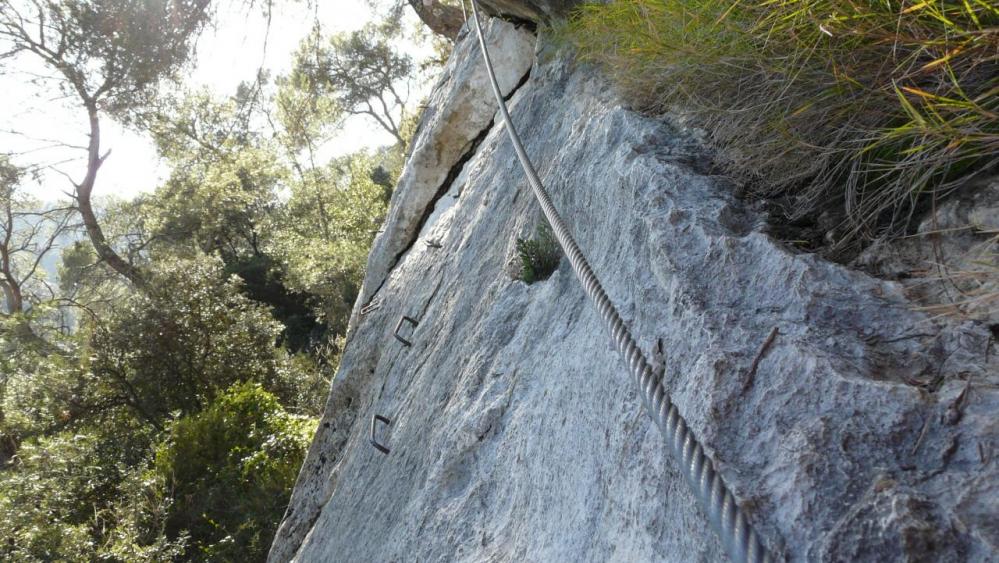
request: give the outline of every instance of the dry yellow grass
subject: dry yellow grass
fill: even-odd
[[[577,47],[582,58],[603,65],[639,109],[658,113],[678,105],[709,133],[730,173],[750,182],[758,194],[791,196],[791,218],[839,205],[846,218],[838,244],[844,245],[901,232],[920,202],[959,186],[972,176],[999,165],[999,6],[990,0],[745,0],[619,0],[583,6],[558,33]]]

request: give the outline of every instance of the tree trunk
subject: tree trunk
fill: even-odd
[[[407,0],[410,5],[425,25],[435,33],[443,36],[452,41],[456,38],[464,22],[461,8],[442,4],[439,0]]]
[[[23,300],[18,281],[13,272],[11,249],[15,227],[13,211],[13,194],[12,190],[4,193],[3,225],[4,237],[0,242],[0,284],[8,314],[12,315],[22,312]]]
[[[13,229],[13,218],[8,203],[7,216],[8,222],[5,226],[7,231],[5,239],[0,242],[0,287],[2,291],[8,314],[12,315],[23,312],[23,298],[19,283],[12,270],[10,247]]]
[[[122,258],[108,243],[95,214],[92,205],[91,197],[98,170],[103,163],[104,157],[100,157],[100,138],[99,121],[95,102],[85,101],[87,108],[90,125],[90,140],[88,148],[88,163],[86,175],[82,182],[76,186],[77,204],[90,240],[99,258],[137,287],[141,288],[145,286],[145,281],[139,269]]]
[[[2,291],[6,306],[7,313],[12,315],[20,312],[23,306],[23,302],[19,295],[19,292],[15,292],[13,288],[8,283],[0,281],[0,289]]]

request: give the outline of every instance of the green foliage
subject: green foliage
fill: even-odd
[[[315,420],[286,414],[276,398],[255,384],[245,383],[233,387],[202,412],[176,421],[171,427],[168,440],[158,447],[153,470],[176,500],[170,507],[166,530],[172,538],[184,532],[190,533],[190,559],[203,561],[236,560],[263,561],[287,502],[315,426]]]
[[[517,238],[516,247],[521,260],[521,268],[520,279],[528,284],[545,280],[558,268],[562,255],[561,249],[551,228],[546,223],[539,226],[536,230],[534,238],[528,239]]]
[[[96,262],[97,257],[92,245],[83,241],[77,241],[62,249],[60,257],[59,282],[61,291],[66,294],[72,294],[77,287],[81,287],[86,283],[85,279],[90,273],[90,266]]]
[[[191,256],[200,252],[220,256],[227,264],[250,255],[259,255],[262,225],[278,203],[278,192],[289,177],[289,171],[275,143],[267,141],[251,125],[259,92],[253,87],[243,83],[233,97],[217,99],[205,91],[190,92],[178,98],[166,98],[152,115],[147,116],[159,152],[173,167],[166,183],[151,196],[144,198],[142,205],[147,220],[150,255],[155,259],[165,259],[176,256]]]
[[[129,507],[121,507],[119,498],[123,491],[119,484],[125,479],[129,461],[121,437],[90,429],[84,432],[62,432],[25,442],[10,465],[0,473],[0,559],[7,561],[63,561],[102,560],[135,561],[125,553],[142,554],[145,561],[168,561],[182,549],[182,542],[169,542],[161,532],[155,533],[157,512],[147,506],[143,516],[143,532],[116,523],[129,521],[116,515]],[[130,502],[131,507],[141,507],[138,502]]]
[[[27,172],[12,164],[7,156],[0,154],[0,315],[20,314],[49,299],[52,293],[42,261],[57,248],[57,239],[67,231],[71,215],[69,206],[46,206],[28,195],[21,184]]]
[[[151,255],[158,260],[200,252],[218,256],[224,261],[226,272],[238,275],[244,282],[243,291],[251,299],[271,306],[274,315],[283,325],[281,342],[292,350],[306,350],[324,336],[326,328],[316,317],[313,300],[310,295],[288,289],[279,258],[264,251],[269,236],[268,228],[283,229],[272,221],[281,205],[279,194],[292,179],[288,161],[281,155],[280,146],[295,153],[298,141],[312,146],[314,139],[297,137],[285,132],[278,136],[280,143],[268,141],[250,127],[252,109],[256,101],[251,87],[243,85],[234,97],[220,101],[201,91],[164,103],[153,122],[160,153],[174,164],[174,170],[168,182],[155,194],[144,201],[149,217]],[[289,154],[292,168],[299,166],[293,154]]]
[[[345,115],[335,99],[326,95],[319,95],[319,86],[314,82],[317,78],[310,73],[302,72],[294,72],[289,76],[277,78],[278,92],[274,101],[276,108],[276,115],[282,127],[281,138],[282,143],[293,151],[309,150],[312,154],[343,122]],[[296,60],[307,60],[315,55],[314,50],[321,42],[318,30],[314,31],[303,41],[296,56]]]
[[[266,308],[247,299],[240,291],[240,284],[232,278],[223,278],[221,263],[210,259],[180,261],[160,267],[152,278],[147,293],[132,296],[109,320],[94,328],[90,365],[93,381],[86,386],[93,402],[107,402],[128,407],[148,423],[158,425],[173,412],[191,413],[210,403],[219,392],[237,382],[255,381],[283,394],[298,374],[291,373],[285,354],[274,346],[281,327],[271,319]]]
[[[273,90],[263,74],[225,99],[202,92],[156,96],[157,84],[176,75],[190,55],[192,41],[209,17],[212,5],[204,0],[70,0],[0,3],[0,48],[40,56],[70,96],[86,107],[96,142],[98,116],[110,113],[116,120],[149,131],[171,171],[158,191],[129,201],[107,198],[90,217],[105,234],[63,248],[58,284],[30,271],[40,247],[28,244],[15,269],[30,308],[0,317],[0,561],[91,561],[262,560],[284,510],[315,422],[295,413],[318,414],[343,347],[347,320],[362,278],[367,254],[403,162],[402,145],[417,122],[396,90],[408,80],[412,61],[389,43],[387,28],[304,43],[298,59],[307,60],[309,45],[319,48],[319,66],[300,65]],[[320,157],[345,115],[369,114],[400,141],[390,148],[330,160]],[[142,273],[130,284],[107,268],[111,254]],[[77,187],[77,207],[89,206],[93,174]],[[62,334],[58,314],[73,307],[72,334]],[[17,183],[16,178],[0,162],[0,185]],[[88,172],[96,173],[95,159],[106,152],[94,143]],[[76,217],[74,208],[50,215],[57,220]],[[17,204],[40,218],[35,201]],[[49,228],[31,232],[48,236]]]
[[[362,279],[368,251],[385,213],[384,188],[374,183],[371,178],[375,165],[373,157],[357,153],[350,158],[340,160],[290,185],[290,197],[274,219],[270,229],[271,239],[265,250],[271,255],[282,257],[286,283],[290,289],[316,296],[325,321],[335,334],[342,333]]]
[[[203,251],[237,254],[254,248],[260,236],[258,225],[266,211],[274,204],[276,188],[283,179],[286,171],[277,163],[273,152],[256,148],[244,148],[204,170],[203,174],[194,174],[187,168],[184,179],[175,175],[162,193],[164,207],[162,217],[166,220],[161,228],[172,235],[175,241],[184,236],[193,236]]]
[[[19,184],[24,174],[24,170],[16,166],[11,162],[9,156],[5,155],[0,155],[0,194],[4,194],[4,197],[9,197],[8,194],[12,193],[14,188]]]
[[[411,57],[398,51],[391,43],[385,31],[375,26],[370,26],[362,30],[334,35],[326,42],[316,30],[305,39],[296,54],[293,71],[288,81],[307,91],[307,95],[318,100],[329,99],[335,101],[338,112],[356,115],[366,115],[373,119],[403,146],[405,141],[400,123],[400,114],[405,114],[406,97],[399,86],[413,74],[413,63]]]
[[[269,254],[260,253],[235,256],[225,265],[225,273],[237,275],[242,282],[242,291],[250,300],[269,305],[275,319],[281,323],[282,329],[279,343],[292,351],[311,350],[318,341],[322,340],[327,331],[327,327],[317,319],[317,315],[314,309],[315,296],[289,289],[285,274],[280,263]]]
[[[126,562],[139,561],[153,563],[181,561],[186,552],[189,536],[184,532],[171,539],[166,535],[167,517],[173,502],[163,477],[140,466],[130,472],[119,487],[119,498],[105,514],[106,530],[101,551],[102,559]]]
[[[306,356],[289,356],[273,345],[279,328],[264,308],[241,295],[239,283],[224,276],[220,262],[204,258],[153,269],[148,293],[132,296],[113,307],[106,322],[90,321],[89,354],[76,352],[74,341],[86,338],[66,337],[58,354],[46,354],[6,337],[0,343],[8,352],[0,360],[0,493],[0,529],[5,530],[0,546],[0,560],[67,560],[164,561],[180,559],[188,540],[185,533],[166,525],[176,503],[176,483],[162,474],[143,470],[159,431],[175,413],[197,413],[232,382],[257,381],[280,393],[285,405],[317,413],[324,380]],[[238,543],[220,540],[210,553],[264,552],[290,493],[309,429],[302,418],[284,413],[275,397],[256,386],[246,386],[255,403],[247,408],[245,397],[221,404],[246,406],[225,435],[242,455],[242,486],[266,496],[244,502],[255,518],[233,534]],[[200,444],[207,452],[220,443],[211,440]],[[240,431],[254,433],[240,442],[236,433]],[[211,486],[212,477],[201,484]]]
[[[0,558],[9,561],[36,561],[69,560],[76,557],[88,558],[97,550],[91,539],[91,530],[94,507],[86,499],[102,495],[100,490],[115,480],[114,468],[108,468],[95,458],[96,440],[93,436],[65,433],[22,445],[14,464],[0,473],[0,529],[4,530],[0,544]]]
[[[942,193],[999,162],[999,60],[999,8],[992,2],[799,0],[737,2],[733,0],[625,0],[582,7],[562,34],[578,47],[583,58],[601,63],[639,107],[658,112],[679,105],[710,132],[730,171],[749,180],[759,180],[762,195],[794,194],[792,218],[837,200],[849,218],[840,243],[890,233],[903,227],[922,197]]]
[[[73,353],[75,349],[71,342],[60,342],[60,348],[65,352],[60,354],[49,354],[21,338],[7,331],[6,336],[0,336],[0,396],[0,442],[7,440],[9,444],[18,444],[26,438],[51,432],[69,424],[80,414],[82,406],[79,402],[79,389],[85,379],[84,373]],[[3,447],[0,443],[0,468],[4,465]],[[5,323],[17,323],[15,319]]]
[[[176,252],[186,246],[208,253],[214,253],[227,258],[257,251],[261,237],[260,226],[269,211],[276,205],[276,189],[285,180],[287,171],[280,165],[274,152],[266,148],[239,146],[225,149],[225,154],[208,161],[195,152],[179,160],[170,179],[147,204],[155,209],[151,227],[153,233],[169,246],[170,252]],[[166,245],[161,243],[157,247],[162,250]]]
[[[50,2],[5,2],[0,5],[0,39],[10,42],[15,50],[33,53],[65,78],[64,89],[89,100],[92,105],[101,100],[106,110],[120,115],[149,101],[160,79],[174,77],[191,54],[193,39],[210,16],[208,0],[63,0]]]
[[[282,83],[275,103],[282,128],[277,135],[278,143],[267,141],[249,127],[247,92],[220,103],[200,93],[166,105],[156,123],[156,137],[161,153],[174,163],[174,172],[165,186],[146,202],[150,210],[150,252],[153,257],[186,256],[198,250],[221,257],[228,271],[242,277],[244,294],[273,308],[274,316],[284,324],[282,342],[293,350],[308,350],[326,338],[326,332],[343,333],[359,285],[367,253],[385,209],[386,186],[399,164],[392,158],[358,153],[327,164],[317,164],[313,152],[324,139],[320,128],[295,120],[324,118],[296,113],[315,109],[292,107],[287,95],[302,96],[301,102],[315,101],[315,94],[291,87],[292,81],[305,79],[299,74]],[[382,185],[376,186],[371,178],[376,167],[387,162],[392,169],[381,176]]]
[[[162,95],[156,105],[144,114],[145,122],[161,155],[175,165],[173,173],[181,173],[190,165],[200,165],[199,171],[203,172],[205,168],[227,158],[240,149],[253,146],[261,137],[251,126],[252,110],[259,94],[253,86],[241,83],[233,96],[221,99],[205,88],[176,95]]]

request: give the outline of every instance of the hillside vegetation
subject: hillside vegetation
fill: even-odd
[[[363,277],[368,252],[385,215],[415,122],[416,93],[448,47],[441,42],[429,63],[413,58],[401,46],[426,43],[426,37],[403,35],[405,12],[393,4],[357,30],[325,34],[317,23],[288,57],[288,71],[275,76],[262,68],[230,91],[188,84],[201,31],[217,23],[232,28],[222,8],[206,0],[0,1],[0,78],[11,84],[28,74],[39,77],[24,85],[45,109],[63,110],[90,127],[84,132],[70,127],[36,147],[38,131],[18,132],[26,146],[5,146],[0,153],[0,561],[263,561],[285,508],[337,367],[351,309]],[[153,192],[117,199],[105,182],[105,161],[118,162],[109,122],[128,127],[154,146],[158,162],[132,163],[141,174],[159,163],[167,172]],[[339,142],[346,127],[361,122],[380,134],[385,143]],[[293,9],[295,4],[275,2],[236,4],[239,18],[251,19],[251,10]],[[32,195],[38,186],[63,198],[46,202]]]

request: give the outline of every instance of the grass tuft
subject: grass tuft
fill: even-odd
[[[995,168],[999,160],[999,6],[990,0],[618,0],[612,3],[583,5],[559,33],[577,47],[583,59],[602,64],[637,108],[657,114],[678,106],[709,133],[728,172],[747,182],[760,197],[785,197],[792,202],[785,214],[793,220],[839,204],[845,216],[837,246],[897,234],[908,225],[919,204],[959,186],[976,173]]]
[[[528,239],[517,238],[516,248],[521,260],[521,268],[520,279],[528,284],[548,279],[558,267],[562,256],[561,250],[552,230],[547,224],[542,224],[536,230],[534,238]]]

